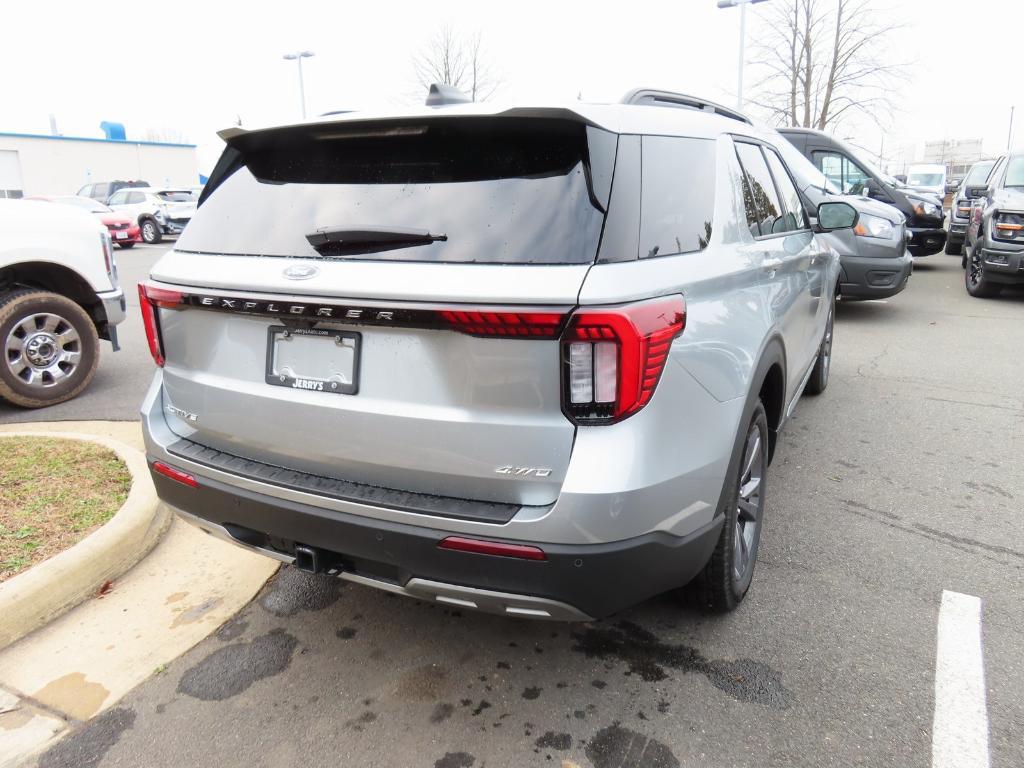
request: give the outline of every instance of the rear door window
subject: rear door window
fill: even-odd
[[[782,231],[794,231],[808,228],[805,211],[798,192],[786,168],[777,153],[769,147],[764,147],[764,153],[785,207],[785,216]]]
[[[351,121],[298,126],[246,134],[233,138],[205,189],[200,211],[178,242],[178,250],[219,254],[401,261],[504,264],[581,264],[594,262],[605,215],[591,179],[609,173],[614,164],[615,140],[588,142],[588,127],[574,121],[540,118],[457,117],[365,123]],[[396,233],[415,233],[414,244],[383,245],[365,241],[375,232],[394,240]],[[335,238],[328,250],[322,242],[315,246],[318,231]],[[357,248],[354,232],[364,239]]]
[[[642,201],[640,247],[641,258],[703,250],[710,240],[715,192],[715,143],[710,140],[678,137],[644,136],[642,140]]]
[[[744,171],[743,195],[748,221],[752,234],[763,236],[786,232],[783,208],[767,165],[759,146],[739,141],[736,146],[739,159]]]

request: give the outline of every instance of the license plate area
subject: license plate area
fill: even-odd
[[[268,384],[302,390],[338,394],[357,394],[358,380],[361,337],[360,333],[325,329],[298,329],[272,325],[268,330],[268,341],[265,379]]]

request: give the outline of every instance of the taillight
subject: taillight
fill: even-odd
[[[138,287],[141,311],[147,340],[151,354],[155,362],[159,367],[163,367],[165,362],[160,326],[157,308],[176,309],[181,307],[182,297],[181,292],[161,288],[143,283],[139,283]]]
[[[442,540],[437,546],[442,549],[531,560],[538,561],[546,561],[546,555],[543,550],[536,546],[515,544],[485,540],[480,540],[457,536],[449,536]]]
[[[580,309],[572,314],[562,338],[563,386],[563,408],[567,416],[578,424],[603,424],[618,421],[640,410],[649,402],[661,377],[672,341],[685,328],[685,301],[679,295],[618,307]]]
[[[452,330],[474,336],[495,337],[546,338],[551,339],[557,338],[564,318],[561,313],[492,311],[482,310],[442,310],[440,314],[444,324]]]

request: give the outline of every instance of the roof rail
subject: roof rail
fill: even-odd
[[[453,86],[445,84],[434,83],[429,86],[428,94],[425,103],[426,106],[440,106],[452,104],[469,103],[473,100],[469,96]]]
[[[638,88],[628,92],[619,102],[623,104],[672,107],[710,112],[746,123],[752,124],[751,120],[738,111],[699,97],[668,91],[643,88]]]

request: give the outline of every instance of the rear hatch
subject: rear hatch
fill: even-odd
[[[159,312],[164,354],[164,400],[170,429],[193,443],[260,463],[370,487],[503,504],[548,505],[556,499],[569,462],[575,429],[562,412],[558,334],[598,250],[614,159],[615,136],[566,118],[433,117],[416,121],[348,122],[299,126],[234,136],[204,191],[198,213],[175,247],[152,271],[153,284],[183,294]]]

